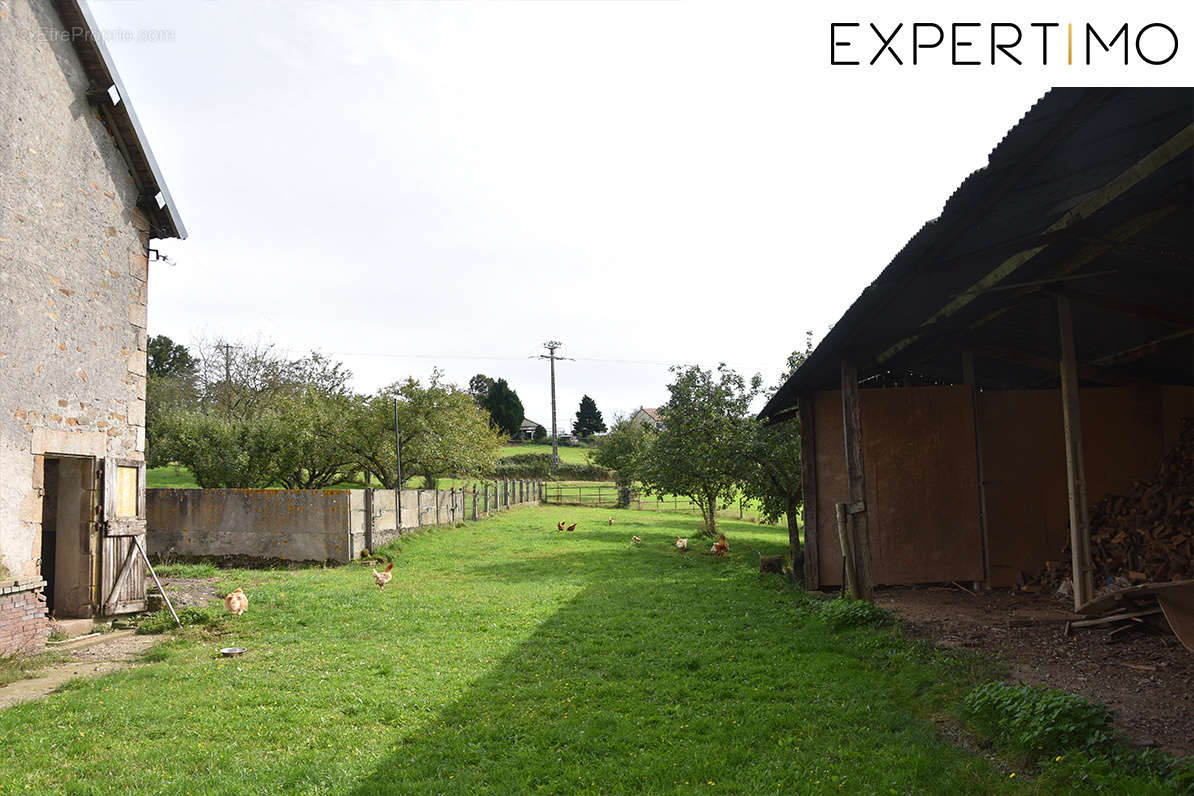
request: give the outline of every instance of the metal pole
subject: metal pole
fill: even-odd
[[[552,468],[558,467],[560,461],[558,451],[557,410],[557,405],[555,379],[555,346],[549,346],[550,352],[551,407],[552,415]]]
[[[396,452],[396,481],[394,486],[396,507],[396,529],[399,533],[402,527],[401,504],[401,494],[402,476],[398,412],[398,399],[395,397],[393,402],[394,406],[394,429]]]

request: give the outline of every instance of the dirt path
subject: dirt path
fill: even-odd
[[[65,651],[72,660],[49,665],[35,678],[13,682],[0,687],[0,709],[42,698],[55,691],[68,681],[80,677],[96,677],[111,672],[136,666],[141,654],[161,638],[149,635],[138,636],[130,630],[115,632],[73,643]]]
[[[1078,631],[1066,637],[1062,632],[1064,622],[1050,621],[1072,616],[1060,603],[1044,595],[1016,594],[1003,590],[974,594],[953,587],[892,588],[876,590],[876,603],[894,611],[911,636],[931,640],[943,646],[970,648],[1001,657],[1009,666],[1011,678],[1028,684],[1058,687],[1104,703],[1116,713],[1114,725],[1123,730],[1134,743],[1161,748],[1175,755],[1194,755],[1194,657],[1174,636],[1137,632],[1113,637],[1098,629]]]

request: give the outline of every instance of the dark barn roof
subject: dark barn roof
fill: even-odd
[[[1055,89],[1042,98],[992,151],[987,166],[973,173],[952,195],[938,218],[924,225],[850,307],[800,369],[782,387],[760,414],[767,419],[792,409],[800,393],[840,387],[840,360],[854,361],[864,386],[903,383],[961,383],[962,350],[974,352],[978,386],[994,388],[1045,388],[1058,386],[1058,328],[1055,296],[1060,292],[1071,297],[1080,377],[1086,385],[1137,383],[1194,384],[1194,159],[1194,90],[1165,88],[1093,89]]]
[[[122,154],[127,162],[140,194],[139,205],[149,218],[154,238],[185,238],[187,233],[176,206],[163,178],[104,40],[102,33],[89,9],[82,0],[56,0],[55,6],[91,85],[89,96],[103,114]],[[109,91],[114,87],[116,94],[114,98]]]

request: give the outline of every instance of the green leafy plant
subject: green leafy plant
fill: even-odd
[[[1115,738],[1110,727],[1110,713],[1104,705],[1090,702],[1077,695],[1047,687],[991,682],[976,687],[962,701],[962,712],[965,718],[980,731],[998,739],[1001,744],[1016,752],[1034,757],[1055,755],[1060,752],[1073,749],[1099,749],[1108,747]]]
[[[187,607],[178,611],[178,618],[184,627],[191,626],[212,626],[221,622],[222,612],[215,606],[209,607]],[[139,624],[136,633],[140,635],[161,633],[169,631],[177,627],[173,617],[168,610],[163,609],[149,615]]]
[[[880,627],[888,625],[893,621],[891,612],[866,601],[846,599],[838,599],[825,602],[820,606],[821,616],[832,630],[842,630],[855,627]]]

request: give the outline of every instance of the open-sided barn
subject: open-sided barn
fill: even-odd
[[[800,414],[805,462],[805,579],[811,587],[838,586],[845,577],[838,511],[858,567],[870,569],[874,584],[969,581],[1007,587],[1039,572],[1071,543],[1076,604],[1093,593],[1088,511],[1098,500],[1155,474],[1162,457],[1178,440],[1182,418],[1194,416],[1194,159],[1194,93],[1189,89],[1054,89],[1039,101],[991,152],[987,166],[971,175],[860,296],[760,415],[775,422]],[[1188,560],[1167,577],[1191,577]]]

